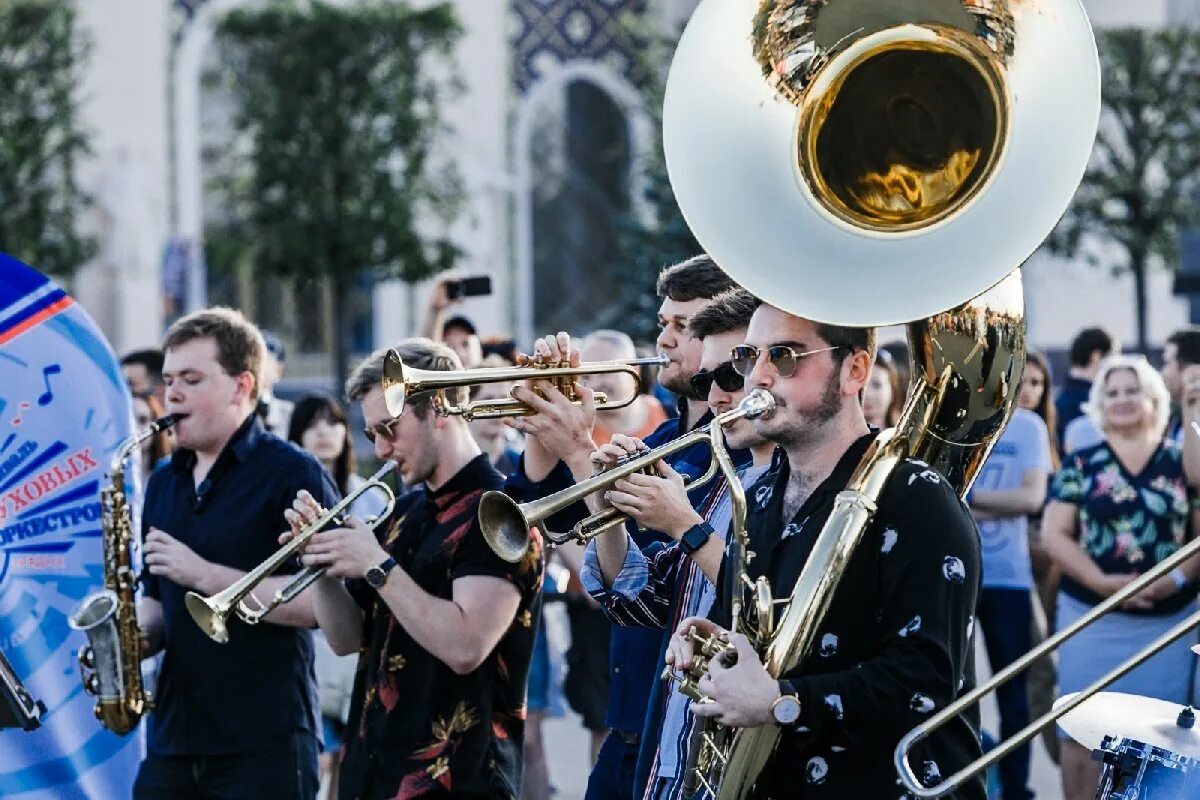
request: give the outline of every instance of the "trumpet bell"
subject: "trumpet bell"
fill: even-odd
[[[194,592],[188,592],[185,597],[185,605],[191,616],[198,626],[213,640],[223,644],[229,642],[229,635],[226,617],[228,612],[222,614],[213,601],[205,598]]]
[[[702,0],[679,42],[664,98],[664,148],[669,177],[683,215],[704,249],[743,286],[789,312],[821,322],[859,326],[896,324],[933,315],[993,286],[1037,249],[1064,212],[1086,168],[1100,113],[1099,70],[1094,38],[1079,0],[992,0],[914,0],[900,4],[864,0]],[[884,284],[889,292],[864,291]]]
[[[483,495],[480,501],[478,516],[485,540],[494,552],[501,558],[510,563],[516,563],[522,560],[528,552],[530,544],[530,524],[520,505],[501,491],[489,491]]]

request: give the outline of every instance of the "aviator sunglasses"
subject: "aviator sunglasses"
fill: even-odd
[[[789,378],[796,372],[801,358],[810,355],[842,349],[848,345],[838,345],[806,351],[798,351],[789,345],[775,345],[765,349],[769,361],[781,378]],[[733,348],[731,354],[732,358],[731,363],[733,369],[743,377],[750,375],[754,369],[764,349],[747,345],[740,345]]]

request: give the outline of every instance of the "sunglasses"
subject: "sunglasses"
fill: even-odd
[[[374,425],[363,429],[364,435],[373,446],[378,436],[388,440],[392,439],[394,435],[393,428],[399,421],[401,417],[395,417],[389,421],[377,423]]]
[[[739,391],[744,388],[744,378],[734,368],[731,362],[724,362],[712,370],[702,370],[690,378],[690,383],[697,397],[702,399],[707,398],[714,382],[722,391],[729,392]]]
[[[849,345],[838,345],[806,351],[798,351],[789,345],[775,345],[765,349],[769,361],[781,378],[789,378],[796,372],[801,358],[810,355],[842,349]],[[764,349],[747,345],[740,345],[733,348],[731,354],[731,363],[734,370],[743,377],[751,375]]]

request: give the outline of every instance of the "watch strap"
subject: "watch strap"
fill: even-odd
[[[686,554],[691,555],[704,546],[713,533],[712,527],[707,522],[702,522],[693,525],[686,531],[680,539],[680,546]]]

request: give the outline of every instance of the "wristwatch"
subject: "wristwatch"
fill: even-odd
[[[689,528],[683,535],[680,540],[680,546],[686,554],[690,555],[697,551],[706,543],[712,534],[712,528],[705,523],[697,523]]]
[[[381,589],[386,583],[387,577],[391,570],[397,566],[396,560],[390,556],[382,562],[382,563],[367,570],[364,576],[364,580],[373,588],[377,590]]]
[[[782,727],[793,727],[799,719],[801,711],[801,705],[793,685],[788,681],[780,679],[779,684],[781,694],[773,703],[771,709],[772,716],[776,724]]]

